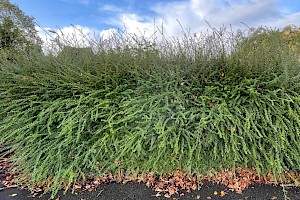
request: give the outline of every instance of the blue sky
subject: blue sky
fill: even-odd
[[[154,0],[147,1],[123,0],[108,0],[110,1],[102,0],[11,0],[11,2],[17,5],[28,15],[34,17],[41,26],[54,28],[57,27],[62,28],[70,25],[71,24],[84,26],[97,29],[105,29],[115,27],[116,29],[116,24],[115,20],[119,20],[118,18],[123,14],[134,14],[146,17],[155,17],[156,13],[151,9],[152,5],[171,2],[167,0],[158,1]]]
[[[83,29],[85,33],[96,33],[102,35],[118,28],[122,28],[126,26],[127,31],[135,33],[144,32],[148,33],[153,32],[155,19],[155,25],[160,27],[163,23],[164,30],[168,35],[173,36],[180,35],[181,30],[178,19],[185,29],[190,29],[195,33],[207,30],[207,20],[213,27],[230,26],[241,28],[247,28],[241,22],[251,27],[263,25],[264,26],[282,28],[290,24],[300,26],[300,0],[173,0],[149,0],[145,1],[139,0],[10,0],[28,15],[35,18],[39,25],[44,28],[57,30],[59,28],[64,32],[68,33],[72,32],[71,24]]]

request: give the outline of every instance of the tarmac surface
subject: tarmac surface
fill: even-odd
[[[85,191],[84,192],[76,191],[74,195],[70,192],[64,195],[61,190],[54,199],[57,200],[160,200],[164,199],[175,200],[283,200],[287,199],[294,200],[300,200],[300,187],[285,187],[285,192],[281,186],[257,185],[253,186],[239,194],[230,190],[226,187],[209,183],[204,186],[199,190],[190,192],[191,193],[184,192],[184,196],[174,195],[170,198],[160,197],[156,197],[156,192],[149,188],[145,184],[131,183],[124,184],[112,183],[98,187],[97,190],[91,192]],[[0,200],[49,200],[50,194],[41,195],[34,198],[31,195],[29,191],[16,188],[5,188],[0,184]],[[219,196],[222,190],[227,193],[223,196]]]

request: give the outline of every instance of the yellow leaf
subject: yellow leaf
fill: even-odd
[[[218,192],[216,191],[214,191],[214,195],[218,195]]]
[[[226,192],[222,190],[221,193],[221,195],[222,197],[226,195]]]
[[[225,75],[224,71],[221,71],[221,75],[220,73],[221,77],[225,77]]]
[[[18,195],[15,193],[8,196],[14,197]]]

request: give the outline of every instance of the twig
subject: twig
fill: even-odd
[[[97,197],[101,196],[99,195],[105,190],[102,190],[98,193]]]

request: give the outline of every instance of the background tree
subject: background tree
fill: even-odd
[[[288,26],[282,29],[273,29],[261,27],[256,29],[250,30],[251,34],[247,37],[241,39],[234,52],[230,56],[230,61],[233,63],[230,70],[236,70],[232,72],[240,75],[238,76],[245,76],[256,77],[258,74],[266,77],[273,78],[271,75],[278,76],[284,73],[287,81],[292,75],[298,74],[300,58],[300,29],[295,26]]]
[[[0,49],[1,53],[0,54],[0,59],[1,55],[9,59],[13,59],[17,55],[16,53],[24,52],[25,53],[30,53],[33,51],[37,51],[42,52],[41,46],[42,42],[41,38],[37,35],[37,30],[35,29],[34,18],[25,15],[23,11],[18,8],[18,6],[12,4],[7,0],[0,0]]]
[[[13,60],[13,55],[17,54],[19,50],[24,49],[23,47],[22,47],[24,43],[28,43],[24,37],[19,29],[14,26],[13,22],[9,18],[5,18],[0,26],[0,49],[2,53],[2,57],[7,59],[9,60]]]

